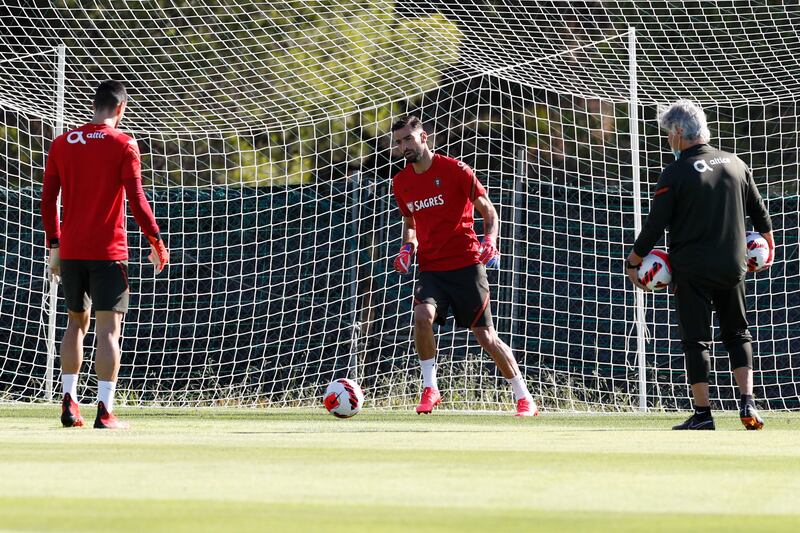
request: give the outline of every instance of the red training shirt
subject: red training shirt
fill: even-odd
[[[393,177],[393,190],[399,209],[404,217],[413,217],[418,241],[417,260],[421,271],[443,271],[459,269],[479,263],[480,244],[474,230],[473,201],[486,194],[486,190],[477,179],[470,167],[458,160],[434,153],[431,167],[420,175],[415,172],[411,163]]]
[[[136,141],[126,134],[108,125],[89,123],[56,137],[51,146],[45,165],[41,209],[47,242],[54,238],[60,239],[60,259],[99,260],[128,260],[128,252],[124,203],[126,192],[134,218],[146,235],[155,236],[160,232],[142,188],[140,154]],[[63,223],[59,224],[57,200],[60,189],[62,193]]]

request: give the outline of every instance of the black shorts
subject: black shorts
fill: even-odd
[[[492,321],[489,300],[489,286],[484,265],[480,263],[459,269],[448,271],[421,272],[415,291],[414,300],[414,306],[422,303],[436,306],[436,322],[441,325],[445,324],[449,309],[452,308],[457,325],[468,328],[475,327],[492,327]]]
[[[83,312],[93,307],[97,311],[115,311],[123,314],[127,312],[129,304],[128,261],[98,260],[61,260],[61,272],[62,284],[68,310],[75,312]]]
[[[673,282],[674,302],[678,320],[681,339],[685,347],[699,346],[703,349],[710,349],[713,340],[712,325],[712,310],[716,311],[720,330],[720,339],[726,343],[732,342],[737,343],[751,341],[746,316],[745,293],[745,285],[743,280],[729,287],[711,287],[674,271]]]

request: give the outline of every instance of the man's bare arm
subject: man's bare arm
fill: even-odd
[[[474,203],[475,208],[479,211],[483,220],[483,228],[484,238],[490,236],[493,242],[496,242],[498,233],[499,225],[498,215],[496,210],[491,201],[484,195],[476,199]]]

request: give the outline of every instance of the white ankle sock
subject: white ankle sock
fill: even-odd
[[[422,370],[423,380],[423,387],[430,387],[438,390],[436,374],[436,360],[435,357],[427,360],[420,360],[420,365]]]
[[[98,402],[103,402],[106,409],[109,413],[113,411],[113,402],[116,385],[116,382],[108,381],[98,381]]]
[[[62,373],[61,377],[62,381],[62,390],[63,394],[69,394],[74,402],[78,403],[77,386],[78,374],[66,374]]]
[[[517,374],[514,378],[506,379],[506,380],[511,387],[513,392],[515,401],[531,396],[527,389],[525,382],[521,374]]]

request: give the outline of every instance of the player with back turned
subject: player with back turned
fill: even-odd
[[[84,421],[78,408],[77,381],[83,358],[83,341],[89,326],[91,306],[95,309],[97,347],[95,364],[98,378],[98,402],[94,428],[116,429],[128,427],[113,414],[113,401],[120,361],[119,341],[122,317],[128,310],[129,292],[127,269],[128,251],[126,232],[125,199],[153,249],[150,258],[159,272],[167,265],[169,257],[152,212],[142,189],[140,155],[137,142],[117,128],[126,108],[127,93],[123,83],[108,80],[98,86],[93,100],[94,114],[91,122],[57,137],[50,148],[45,166],[41,210],[49,252],[48,269],[51,280],[62,282],[68,313],[68,323],[60,347],[63,394],[61,422],[65,427],[84,426]],[[59,221],[58,204],[59,191],[62,195],[63,222]]]
[[[430,413],[441,401],[436,376],[436,344],[432,326],[434,321],[444,325],[449,309],[453,311],[457,325],[470,328],[480,345],[492,358],[512,389],[516,403],[516,416],[536,416],[538,410],[527,388],[511,349],[499,338],[492,324],[489,288],[485,266],[495,266],[499,260],[497,248],[498,219],[496,210],[487,197],[486,191],[468,166],[462,162],[431,151],[427,144],[427,134],[417,116],[407,116],[397,121],[392,127],[394,146],[409,164],[393,178],[393,192],[403,219],[403,242],[393,267],[402,274],[408,273],[415,254],[421,272],[415,288],[414,301],[414,336],[423,376],[423,390],[416,413]],[[479,211],[483,219],[484,238],[479,242],[474,230],[473,207]]]
[[[681,99],[668,107],[659,115],[660,126],[668,132],[668,140],[677,160],[665,168],[659,179],[649,214],[626,262],[626,271],[631,282],[638,287],[647,290],[637,279],[637,267],[669,227],[669,258],[672,269],[672,289],[688,377],[694,398],[694,413],[683,423],[672,428],[678,430],[715,430],[709,399],[710,350],[712,345],[712,309],[717,312],[721,339],[729,355],[734,376],[740,391],[740,418],[746,429],[761,429],[764,423],[756,409],[753,398],[752,344],[746,317],[744,276],[748,268],[745,232],[745,217],[749,216],[754,227],[768,241],[770,252],[764,269],[772,264],[775,249],[771,221],[748,167],[735,155],[715,149],[708,144],[710,136],[704,111],[691,101]]]

